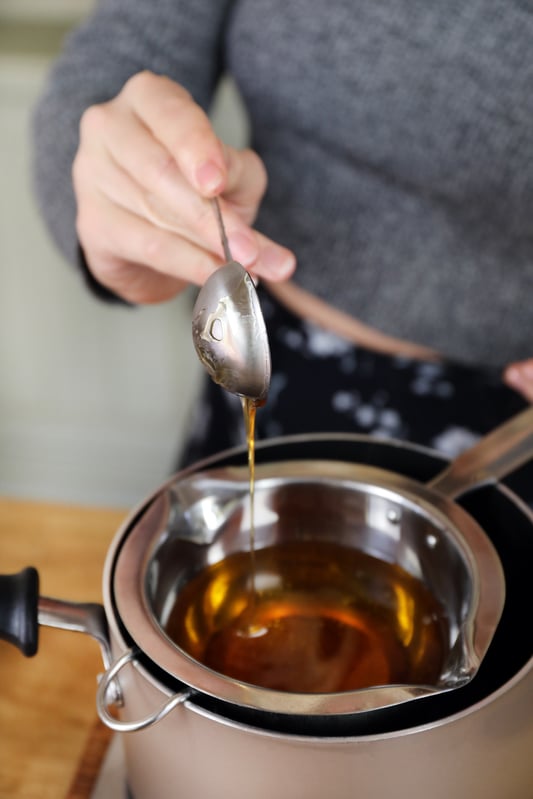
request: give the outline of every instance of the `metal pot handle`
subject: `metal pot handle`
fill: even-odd
[[[455,498],[472,488],[503,478],[531,459],[533,450],[533,405],[529,405],[526,409],[514,416],[485,436],[471,448],[463,452],[440,473],[428,483],[428,486],[451,499]]]
[[[109,704],[113,703],[116,690],[117,681],[115,679],[121,669],[129,663],[134,662],[139,652],[137,647],[126,651],[100,678],[96,698],[96,705],[98,714],[103,723],[112,730],[119,732],[135,732],[146,728],[161,720],[173,709],[187,700],[193,692],[189,689],[185,689],[181,692],[175,694],[156,712],[137,721],[126,721],[113,717],[108,709]]]

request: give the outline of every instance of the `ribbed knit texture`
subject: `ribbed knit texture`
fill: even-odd
[[[517,0],[267,0],[103,0],[93,18],[69,40],[35,113],[36,185],[43,214],[66,258],[76,263],[75,204],[70,179],[80,114],[87,105],[113,97],[129,76],[146,67],[181,81],[204,107],[208,107],[221,67],[234,74],[249,111],[253,143],[266,162],[270,184],[256,226],[296,251],[299,266],[294,280],[330,303],[389,334],[433,347],[458,360],[496,365],[533,355],[533,57],[533,5]]]

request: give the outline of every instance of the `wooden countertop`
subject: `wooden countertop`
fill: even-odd
[[[103,670],[99,647],[91,638],[82,634],[40,627],[39,652],[32,658],[26,658],[14,647],[0,640],[0,799],[56,799],[81,797],[82,793],[71,790],[81,758],[91,740],[97,718],[95,709],[96,675]],[[127,514],[125,510],[97,509],[27,502],[0,498],[0,571],[5,574],[17,572],[29,565],[36,566],[40,575],[40,594],[75,601],[101,601],[102,571],[106,553],[112,538]]]

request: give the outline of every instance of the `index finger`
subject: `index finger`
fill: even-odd
[[[186,179],[199,193],[206,197],[214,196],[224,190],[227,179],[227,167],[225,162],[223,146],[214,131],[207,115],[184,88],[168,78],[145,71],[137,74],[126,83],[122,93],[123,97],[128,100],[134,112],[168,151],[175,160]]]

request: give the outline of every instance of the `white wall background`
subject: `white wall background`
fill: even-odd
[[[140,501],[172,472],[201,374],[190,337],[191,293],[165,305],[132,310],[106,306],[91,297],[52,245],[36,211],[30,184],[29,116],[54,53],[36,55],[21,47],[20,52],[0,53],[0,495],[128,507]],[[76,20],[90,9],[91,0],[1,0],[0,23],[23,24],[28,20]],[[214,116],[220,135],[236,144],[245,137],[245,123],[230,86],[225,86]]]

